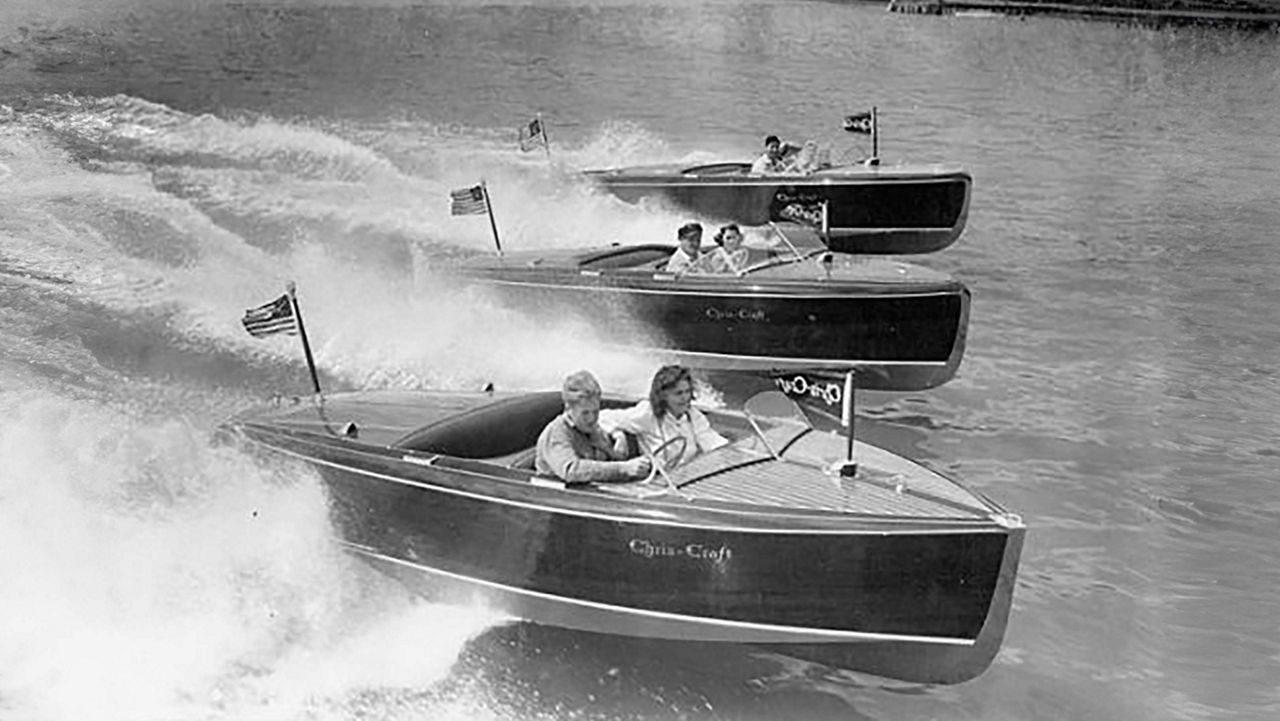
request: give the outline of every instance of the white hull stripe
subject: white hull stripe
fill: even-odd
[[[819,358],[739,355],[663,348],[628,346],[616,346],[660,354],[666,354],[697,358],[716,358],[731,359],[764,369],[801,366],[812,370],[815,366],[849,368],[874,368],[886,366],[908,366],[924,368],[949,366],[950,360],[931,361],[879,360],[874,361],[833,358]]]
[[[670,295],[752,299],[791,299],[797,301],[820,300],[862,300],[943,297],[960,295],[959,291],[928,291],[905,293],[828,294],[798,295],[793,293],[754,291],[745,292],[735,291],[716,292],[674,289],[647,289],[599,285],[568,285],[554,283],[497,279],[481,276],[472,276],[475,280],[494,285],[545,288],[569,291],[576,291]],[[672,276],[661,278],[663,282],[680,282],[687,279]],[[660,276],[668,275],[661,272],[654,272]],[[919,281],[925,283],[946,281]],[[883,281],[887,284],[892,281]],[[600,276],[590,275],[595,278]]]
[[[634,615],[661,620],[734,629],[783,634],[796,634],[829,639],[833,641],[900,641],[965,646],[973,646],[976,640],[960,638],[904,635],[863,632],[755,623],[693,616],[614,605],[565,597],[519,588],[436,569],[385,555],[363,546],[339,541],[346,547],[358,553],[419,571],[448,577],[458,581],[479,585],[517,595],[527,596],[560,604],[584,607],[612,613]],[[806,640],[796,640],[796,644]]]

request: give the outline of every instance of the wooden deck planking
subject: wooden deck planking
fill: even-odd
[[[829,475],[816,476],[811,469],[776,465],[767,463],[742,467],[700,480],[682,488],[692,499],[773,507],[828,511],[889,517],[940,518],[981,518],[988,514],[970,495],[964,507],[931,499],[917,494],[921,490],[910,483],[902,493],[874,482],[884,483],[888,477],[871,470],[863,471],[862,479],[843,479]]]

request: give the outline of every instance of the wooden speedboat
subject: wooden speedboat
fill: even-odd
[[[822,204],[827,203],[828,242],[831,251],[874,254],[914,254],[938,251],[957,241],[967,222],[973,177],[960,167],[927,165],[845,165],[822,168],[808,174],[751,174],[748,162],[723,162],[693,166],[668,164],[585,171],[587,178],[628,203],[654,196],[713,221],[729,221],[755,227],[775,223],[812,227],[821,225]]]
[[[429,597],[481,604],[516,618],[553,627],[620,636],[710,644],[743,644],[840,667],[920,682],[955,683],[974,677],[989,666],[1003,639],[1025,529],[1020,520],[992,501],[929,469],[874,446],[855,443],[856,475],[843,463],[847,439],[812,429],[783,395],[773,390],[748,402],[742,411],[708,410],[708,419],[731,443],[635,484],[571,486],[535,475],[532,464],[537,434],[563,409],[559,393],[493,394],[375,392],[353,393],[245,413],[223,427],[233,438],[271,457],[296,459],[313,466],[329,492],[334,529],[348,550]],[[607,398],[606,407],[631,402]]]
[[[969,289],[952,277],[915,265],[887,259],[833,255],[820,249],[805,251],[752,248],[749,263],[740,273],[721,275],[675,275],[662,270],[676,246],[649,244],[588,249],[534,251],[471,258],[451,270],[455,275],[488,288],[508,304],[541,317],[580,317],[590,322],[607,342],[670,356],[691,367],[759,371],[786,369],[860,369],[859,387],[883,390],[917,390],[936,386],[953,378],[963,357],[970,302]]]

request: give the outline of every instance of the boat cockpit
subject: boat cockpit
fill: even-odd
[[[579,264],[580,270],[595,271],[633,269],[658,270],[664,267],[676,249],[675,245],[648,244],[636,246],[616,246],[586,257]]]
[[[740,175],[744,176],[750,174],[751,163],[741,162],[719,162],[721,163],[708,164],[690,167],[681,171],[682,175],[705,176],[733,176]]]
[[[699,178],[713,178],[752,177],[751,168],[753,163],[747,162],[719,162],[688,167],[680,171],[681,175]],[[830,170],[834,167],[830,160],[830,150],[819,151],[818,156],[796,167],[778,172],[770,173],[768,175],[788,175],[803,176],[823,171]],[[792,154],[786,158],[794,158]]]
[[[427,425],[408,434],[392,444],[395,448],[429,454],[436,454],[469,459],[484,459],[511,456],[533,447],[541,430],[565,409],[559,392],[540,392],[501,399]]]
[[[664,271],[667,263],[676,249],[675,245],[647,244],[634,246],[617,246],[588,255],[579,261],[579,270],[584,272],[637,271],[648,273],[660,273]],[[742,276],[768,268],[808,260],[826,252],[826,247],[808,248],[799,248],[785,240],[784,246],[766,248],[748,247],[748,260],[737,273],[690,273],[686,275],[705,278]]]
[[[564,410],[559,392],[539,392],[499,399],[412,431],[391,444],[392,448],[426,456],[439,456],[519,471],[518,477],[532,479],[537,440],[542,430]],[[727,468],[779,457],[788,445],[812,428],[803,413],[792,401],[776,391],[768,391],[749,401],[742,415],[710,410],[707,414],[716,430],[730,441],[729,445],[699,457],[695,468],[678,467],[664,470],[672,487]],[[632,406],[634,400],[606,396],[602,401],[602,409],[618,409]],[[632,457],[642,452],[638,444],[632,442]]]

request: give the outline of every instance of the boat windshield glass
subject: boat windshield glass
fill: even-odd
[[[756,394],[744,404],[743,410],[758,437],[765,445],[774,457],[780,456],[789,445],[812,428],[810,421],[796,402],[780,391],[772,390]]]
[[[788,245],[787,250],[769,254],[766,258],[750,265],[740,271],[739,275],[746,275],[763,270],[784,265],[788,265],[805,261],[826,252],[826,248],[798,248]]]

